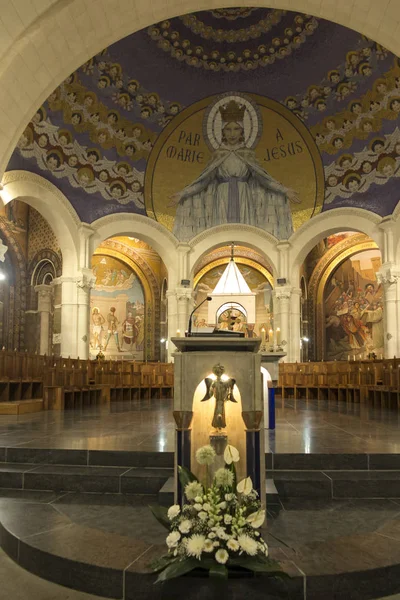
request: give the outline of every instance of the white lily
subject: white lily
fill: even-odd
[[[233,446],[228,444],[225,449],[224,454],[224,459],[225,463],[229,465],[233,462],[238,462],[240,458],[238,450]]]
[[[247,477],[239,482],[237,485],[237,492],[246,495],[250,494],[253,488],[251,477]]]
[[[265,510],[261,509],[251,514],[247,517],[247,522],[249,522],[251,526],[255,529],[259,528],[264,523],[265,519]]]

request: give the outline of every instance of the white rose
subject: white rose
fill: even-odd
[[[208,511],[210,511],[211,507],[209,503],[204,503],[203,506],[203,510]]]
[[[204,544],[204,551],[207,552],[211,552],[214,550],[214,546],[212,540],[208,539],[207,538]]]
[[[234,498],[234,494],[232,493],[227,493],[229,494],[225,494],[225,500],[229,502],[230,501]]]
[[[168,515],[169,520],[173,520],[175,517],[179,515],[180,511],[180,506],[178,505],[172,505],[168,510],[167,517]]]
[[[203,520],[202,521],[206,520],[208,515],[207,514],[205,511],[200,511],[198,514],[199,519]]]
[[[198,511],[202,511],[203,509],[202,505],[198,503],[197,502],[194,506],[194,509]]]
[[[224,517],[224,522],[227,526],[228,525],[232,523],[232,516],[227,514],[225,514]]]
[[[180,532],[184,534],[189,533],[190,530],[192,526],[191,520],[185,519],[179,524],[179,528]]]
[[[181,534],[177,531],[173,531],[167,536],[166,541],[168,548],[172,548],[176,547],[181,537]]]
[[[203,501],[203,500],[202,496],[196,496],[195,498],[195,502],[198,503],[202,503]]]
[[[225,510],[227,507],[227,505],[225,501],[221,502],[217,505],[219,509]]]

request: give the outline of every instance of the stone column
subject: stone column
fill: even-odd
[[[172,360],[172,353],[176,351],[175,347],[171,341],[171,338],[177,336],[178,322],[178,318],[177,299],[175,290],[167,290],[166,295],[167,300],[168,322],[167,345],[168,343],[167,351],[168,361]]]
[[[39,351],[40,355],[47,355],[51,354],[50,337],[51,334],[50,329],[50,317],[52,309],[53,287],[50,285],[43,284],[35,286],[35,290],[38,294],[38,312],[40,316],[40,342]]]
[[[290,338],[290,321],[289,316],[291,293],[291,288],[287,287],[279,287],[274,290],[274,297],[275,301],[274,306],[274,313],[275,311],[275,305],[278,305],[278,310],[279,320],[275,327],[275,343],[277,347],[281,346],[285,351]],[[280,329],[280,334],[278,340],[276,332],[278,326]]]
[[[397,292],[398,286],[398,282],[400,278],[400,269],[395,265],[385,265],[385,263],[377,274],[378,281],[383,285],[384,293],[384,358],[391,358],[396,355],[398,351],[399,339],[398,327],[399,323],[399,300]]]
[[[76,286],[77,277],[71,277],[63,276],[54,281],[55,283],[61,285],[61,356],[66,357],[70,356],[73,357],[78,357],[77,348],[77,284]]]
[[[290,333],[288,341],[288,362],[300,362],[301,338],[301,329],[300,325],[301,309],[301,298],[302,292],[300,288],[293,288],[291,292],[290,307]]]
[[[177,297],[178,317],[178,328],[180,331],[181,335],[184,335],[188,327],[188,321],[190,313],[192,309],[192,288],[177,288],[176,293]]]
[[[81,277],[76,282],[78,292],[77,295],[77,356],[83,359],[87,359],[89,355],[90,325],[90,291],[94,285],[95,279],[91,270],[89,269],[82,269]]]

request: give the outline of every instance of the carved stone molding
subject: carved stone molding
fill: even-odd
[[[188,243],[192,248],[204,240],[215,234],[227,232],[232,233],[232,239],[235,239],[235,232],[245,232],[253,235],[255,234],[263,238],[271,244],[275,246],[280,241],[269,233],[260,228],[249,225],[241,224],[227,224],[225,225],[219,225],[206,230],[200,233],[189,241]]]
[[[97,232],[100,228],[112,223],[124,220],[130,221],[127,225],[129,229],[129,223],[137,223],[138,225],[142,224],[154,229],[155,232],[161,233],[169,239],[173,243],[176,248],[179,244],[179,242],[173,234],[161,224],[146,216],[140,215],[133,213],[115,213],[100,218],[90,224],[94,231]],[[113,234],[118,236],[118,233]]]
[[[63,193],[49,181],[39,175],[29,172],[21,170],[22,171],[8,171],[3,175],[2,184],[6,185],[17,182],[23,182],[30,183],[50,192],[54,195],[68,212],[76,224],[76,225],[80,226],[81,222],[79,217],[72,205]]]

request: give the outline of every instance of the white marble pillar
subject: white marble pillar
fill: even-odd
[[[399,307],[398,286],[398,282],[400,278],[400,268],[393,264],[383,264],[381,268],[377,274],[377,278],[383,287],[384,293],[383,297],[384,305],[384,358],[391,358],[397,355],[399,343],[399,334],[398,329],[400,322]]]
[[[288,341],[288,362],[300,362],[301,340],[301,328],[300,324],[301,320],[301,298],[302,292],[300,288],[293,288],[291,292],[290,309],[290,333]]]
[[[286,353],[290,337],[290,321],[289,314],[290,310],[291,288],[286,286],[284,287],[277,287],[274,291],[274,300],[275,298],[274,308],[275,312],[275,305],[278,305],[279,324],[275,325],[275,343],[277,347],[282,347]],[[280,329],[279,335],[277,335],[277,330],[278,326]]]
[[[51,354],[50,337],[51,334],[50,329],[50,318],[52,309],[53,287],[49,285],[42,284],[35,286],[35,291],[38,295],[38,311],[40,318],[40,342],[39,351],[40,355],[47,355]]]
[[[167,302],[168,320],[167,348],[168,361],[172,360],[172,353],[176,351],[175,345],[171,342],[171,338],[177,336],[178,323],[178,319],[177,298],[175,290],[168,290],[166,293]]]
[[[54,281],[61,286],[61,356],[68,357],[77,357],[77,315],[78,311],[77,298],[77,277],[72,277],[63,276]]]
[[[188,321],[190,313],[192,309],[192,288],[177,288],[176,293],[177,298],[178,316],[178,328],[183,336],[188,328]]]
[[[89,358],[90,325],[90,293],[95,281],[95,277],[90,269],[82,269],[81,277],[76,281],[77,289],[77,356],[83,359]]]

